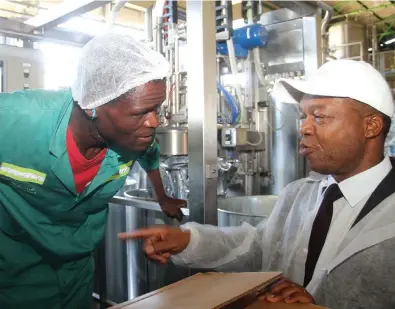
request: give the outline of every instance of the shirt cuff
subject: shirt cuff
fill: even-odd
[[[187,224],[180,227],[182,231],[189,230],[190,232],[190,240],[188,246],[181,252],[177,254],[171,256],[171,259],[175,264],[186,265],[190,264],[192,262],[192,258],[196,249],[197,248],[199,243],[200,237],[199,233],[195,227],[192,227]]]

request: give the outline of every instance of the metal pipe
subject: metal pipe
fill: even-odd
[[[154,38],[154,42],[155,50],[161,53],[163,53],[163,49],[162,34],[162,18],[160,17],[158,17],[154,20],[156,20],[155,24],[153,27]]]
[[[360,44],[360,61],[363,61],[364,59],[364,52],[365,52],[363,47],[363,43],[361,41]]]
[[[109,30],[113,25],[115,21],[118,16],[120,11],[124,5],[129,1],[126,0],[118,0],[118,1],[113,8],[110,14],[110,17],[108,21],[107,22],[107,26]]]
[[[145,24],[146,37],[148,42],[152,42],[153,40],[153,23],[152,25],[153,18],[152,20],[153,14],[153,6],[149,6],[145,12],[145,16],[144,20]]]
[[[179,68],[179,60],[180,62],[179,55],[179,40],[178,35],[175,35],[174,38],[174,68],[175,88],[175,99],[174,103],[175,107],[175,111],[176,115],[179,111],[180,107],[180,87]]]
[[[222,113],[221,95],[220,91],[217,87],[217,113],[221,115],[222,115],[223,111]],[[221,80],[220,63],[220,58],[218,57],[216,57],[216,61],[217,71],[216,69],[217,75],[217,81],[220,85],[221,84]]]
[[[163,53],[162,33],[161,34],[162,27],[162,23],[163,23],[162,19],[164,7],[166,0],[157,0],[154,7],[153,12],[153,19],[154,23],[153,28],[153,33],[155,50],[161,53]]]
[[[372,59],[373,67],[376,68],[376,61],[377,43],[377,30],[376,25],[372,25]]]
[[[320,8],[324,10],[326,12],[323,20],[321,26],[321,41],[322,57],[321,64],[324,64],[326,59],[326,29],[333,15],[333,8],[321,1],[315,1],[316,5]]]
[[[176,108],[176,98],[174,89],[175,85],[174,76],[175,78],[174,71],[174,50],[172,46],[168,46],[168,60],[170,64],[171,73],[170,74],[170,87],[172,107],[171,111],[172,115],[175,115],[177,113]]]
[[[249,196],[253,195],[254,190],[254,181],[253,183],[254,178],[253,174],[246,174],[245,177],[245,193],[248,197]]]

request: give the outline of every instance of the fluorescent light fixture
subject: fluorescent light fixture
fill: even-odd
[[[95,20],[91,20],[85,19],[79,16],[67,20],[66,22],[59,25],[58,27],[74,32],[74,31],[79,32],[85,33],[89,35],[94,36],[98,35],[102,33],[106,30],[106,24]],[[142,41],[145,37],[145,32],[141,29],[137,29],[137,24],[135,29],[131,27],[114,25],[113,30],[114,32],[119,33],[129,34],[133,35],[137,39]]]
[[[388,45],[394,42],[395,42],[395,38],[393,38],[391,39],[386,41],[385,44]]]

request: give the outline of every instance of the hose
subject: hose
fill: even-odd
[[[217,82],[217,87],[223,94],[225,98],[225,99],[229,106],[231,110],[231,124],[233,124],[237,123],[240,114],[240,110],[238,105],[235,99],[221,84]]]
[[[231,37],[228,41],[227,39],[227,45],[229,56],[231,71],[232,75],[233,75],[235,86],[236,84],[236,89],[237,99],[239,100],[240,106],[240,117],[242,125],[245,120],[244,113],[244,101],[243,99],[240,85],[237,79],[237,69],[235,52],[234,47],[233,40]]]

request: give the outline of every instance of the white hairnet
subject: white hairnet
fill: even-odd
[[[89,109],[97,107],[107,103],[134,88],[156,79],[161,79],[169,75],[169,65],[165,58],[159,53],[153,50],[143,43],[136,40],[129,35],[112,33],[107,33],[94,38],[84,46],[78,65],[77,76],[72,87],[73,99],[84,109]]]

